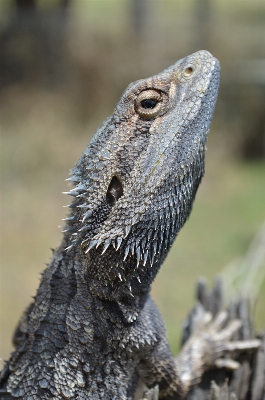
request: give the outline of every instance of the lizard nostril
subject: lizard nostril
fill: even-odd
[[[106,195],[106,200],[112,207],[116,202],[123,194],[123,188],[121,183],[119,179],[115,176],[114,176],[111,181],[108,188]]]
[[[193,67],[190,66],[186,68],[184,72],[184,75],[187,77],[191,76],[194,71]]]

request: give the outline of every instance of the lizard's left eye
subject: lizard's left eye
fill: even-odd
[[[158,115],[162,108],[162,100],[163,100],[162,96],[160,92],[156,90],[144,90],[144,91],[140,93],[136,100],[135,105],[135,109],[136,111],[142,118],[147,119],[151,119]]]

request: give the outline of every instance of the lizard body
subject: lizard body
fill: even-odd
[[[128,86],[112,114],[98,130],[73,170],[71,179],[76,186],[68,193],[74,197],[61,246],[55,251],[48,267],[44,272],[34,302],[29,308],[15,335],[14,341],[17,347],[2,373],[0,399],[34,400],[45,399],[133,399],[139,377],[149,388],[159,384],[159,397],[167,399],[178,399],[184,396],[190,386],[196,382],[217,356],[211,354],[206,344],[187,347],[175,363],[168,346],[163,321],[149,294],[150,287],[177,234],[189,216],[197,189],[203,175],[205,146],[218,92],[220,68],[217,60],[209,52],[201,51],[183,59],[154,77],[138,81]]]

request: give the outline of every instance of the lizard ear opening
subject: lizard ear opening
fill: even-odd
[[[123,188],[121,183],[119,179],[115,176],[114,176],[111,181],[108,188],[106,195],[106,199],[108,203],[112,206],[114,206],[114,205],[119,198],[123,195]]]

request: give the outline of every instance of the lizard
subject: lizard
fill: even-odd
[[[61,245],[54,253],[49,265],[43,273],[36,296],[23,317],[14,335],[15,350],[2,371],[0,398],[33,400],[46,399],[133,399],[139,378],[150,388],[158,385],[160,399],[181,399],[201,378],[203,372],[214,365],[227,349],[258,348],[258,340],[231,346],[230,338],[240,325],[238,319],[222,330],[218,322],[210,322],[209,314],[205,314],[204,321],[187,342],[177,359],[173,358],[167,342],[164,324],[159,312],[149,293],[151,285],[161,266],[176,236],[190,214],[194,198],[204,173],[205,147],[217,97],[220,77],[220,64],[208,51],[200,51],[182,59],[156,76],[134,82],[127,87],[113,113],[97,131],[72,171],[69,179],[76,186],[67,193],[73,197]]]

